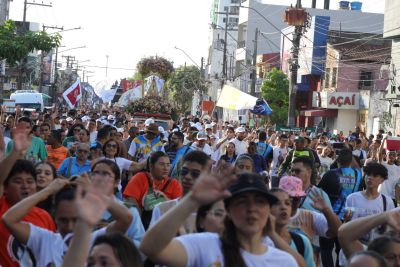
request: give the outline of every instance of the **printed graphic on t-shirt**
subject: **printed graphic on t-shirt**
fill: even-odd
[[[31,250],[26,246],[21,243],[11,235],[10,234],[7,244],[7,249],[10,256],[13,260],[19,262],[20,266],[36,266],[36,260]]]

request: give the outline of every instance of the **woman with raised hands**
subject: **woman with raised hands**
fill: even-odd
[[[162,217],[145,235],[139,249],[148,256],[154,262],[172,267],[195,266],[219,266],[234,267],[257,266],[299,266],[297,262],[290,254],[265,244],[264,237],[273,228],[270,213],[270,205],[278,200],[268,191],[260,176],[256,174],[244,173],[236,177],[233,173],[233,168],[226,163],[221,163],[213,173],[203,173],[198,179],[190,192],[171,210]],[[221,199],[225,202],[227,213],[224,232],[221,237],[215,233],[199,233],[175,237],[178,230],[183,221],[201,206],[212,203]],[[286,244],[283,240],[275,239],[275,244]],[[300,266],[305,266],[304,260]],[[280,238],[277,234],[273,238]],[[290,250],[288,244],[285,249]]]

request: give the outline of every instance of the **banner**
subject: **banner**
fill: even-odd
[[[143,81],[141,80],[136,80],[132,81],[132,80],[123,79],[122,82],[122,86],[123,92],[125,92],[127,91],[143,84]]]
[[[79,77],[76,82],[72,85],[63,93],[63,97],[68,104],[69,108],[71,109],[75,107],[79,101],[82,95],[80,80]]]
[[[218,100],[217,105],[217,106],[222,107],[227,109],[238,110],[249,109],[253,109],[256,104],[257,100],[257,97],[252,96],[237,89],[233,87],[228,85],[224,85],[224,86]]]
[[[134,100],[138,99],[142,97],[142,89],[141,85],[140,85],[122,94],[118,102],[118,106],[122,107],[126,107],[128,104]]]

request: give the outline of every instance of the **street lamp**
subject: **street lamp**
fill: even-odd
[[[175,46],[174,48],[181,51],[182,52],[189,58],[192,62],[193,63],[200,69],[201,69],[199,65],[187,54],[184,50]]]

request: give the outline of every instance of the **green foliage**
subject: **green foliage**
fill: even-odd
[[[171,115],[173,113],[173,109],[171,104],[165,99],[159,96],[149,95],[148,95],[142,98],[138,99],[129,104],[128,108],[127,106],[127,111],[133,114],[139,112],[139,113],[158,114],[167,114]]]
[[[15,22],[7,20],[4,25],[0,26],[0,59],[6,59],[9,65],[15,65],[17,61],[19,61],[26,57],[29,53],[35,50],[39,50],[43,51],[48,52],[60,45],[61,40],[61,36],[58,34],[54,34],[50,35],[43,31],[36,32],[28,31],[22,35],[17,35],[17,28]]]
[[[274,68],[269,72],[267,73],[264,81],[262,87],[262,94],[263,98],[267,101],[273,112],[270,116],[270,120],[271,124],[282,124],[286,125],[288,113],[289,101],[289,81],[286,74],[279,70]]]
[[[207,92],[207,88],[201,78],[201,74],[199,69],[195,66],[190,66],[184,67],[180,66],[173,74],[167,84],[170,91],[170,96],[175,109],[179,113],[183,113],[190,110],[192,102],[193,97],[195,92],[205,93]]]
[[[155,56],[157,57],[150,57],[141,59],[138,63],[136,68],[139,74],[144,78],[152,74],[157,74],[166,81],[174,71],[174,68],[172,62],[162,57]]]

